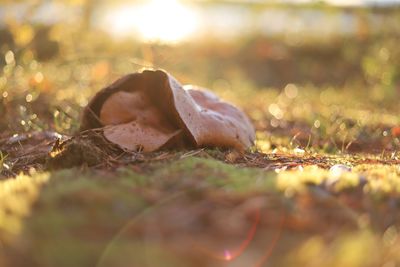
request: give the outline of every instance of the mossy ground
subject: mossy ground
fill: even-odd
[[[121,167],[113,171],[78,168],[18,176],[0,183],[1,208],[0,233],[2,266],[222,266],[322,266],[387,266],[395,266],[400,260],[397,251],[400,247],[398,235],[400,180],[398,166],[370,165],[358,165],[353,172],[336,176],[325,169],[313,166],[298,170],[279,172],[233,166],[203,155],[177,158]],[[336,183],[329,183],[335,178]]]

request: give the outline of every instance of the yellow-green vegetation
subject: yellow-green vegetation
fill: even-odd
[[[12,240],[22,229],[22,220],[30,215],[31,207],[37,199],[40,193],[42,186],[49,180],[49,173],[43,173],[39,174],[34,174],[31,178],[31,176],[21,174],[12,179],[0,181],[0,236],[2,241],[4,242]]]
[[[293,190],[298,191],[307,190],[307,185],[316,185],[327,184],[332,186],[332,190],[336,192],[340,192],[347,189],[355,188],[361,185],[365,193],[383,196],[392,194],[396,195],[400,194],[400,165],[362,164],[357,166],[350,172],[343,172],[338,175],[331,171],[314,166],[308,166],[304,168],[298,168],[294,170],[279,172],[277,180],[277,187],[282,190]]]
[[[190,157],[179,161],[153,164],[146,167],[151,169],[139,173],[129,168],[122,168],[116,173],[75,169],[27,176],[20,176],[0,183],[1,201],[1,219],[0,230],[2,243],[13,246],[26,255],[27,262],[18,262],[22,259],[9,259],[18,261],[13,266],[25,266],[30,261],[38,266],[95,266],[109,242],[117,242],[117,246],[124,245],[121,249],[130,249],[135,243],[134,235],[122,236],[120,240],[114,240],[119,231],[132,222],[136,222],[147,213],[156,213],[163,210],[164,206],[179,202],[188,198],[201,201],[204,195],[216,193],[237,196],[252,193],[268,192],[274,189],[274,173],[267,173],[253,169],[239,169],[213,160]],[[143,253],[139,249],[134,255]],[[132,225],[131,232],[138,226]],[[133,244],[128,242],[131,237]],[[34,215],[30,213],[34,208]],[[179,220],[184,218],[172,218]]]
[[[88,169],[74,169],[24,175],[0,182],[1,202],[0,240],[3,245],[3,261],[6,266],[141,266],[148,264],[155,266],[212,266],[216,264],[231,264],[217,255],[223,255],[224,250],[238,247],[253,223],[255,212],[261,214],[256,232],[240,255],[232,260],[232,264],[251,265],[263,257],[267,248],[273,244],[273,252],[268,259],[268,263],[279,266],[322,266],[380,266],[384,264],[396,264],[400,259],[396,252],[400,247],[397,224],[386,224],[396,219],[397,215],[387,221],[388,209],[396,210],[393,196],[399,196],[399,166],[363,165],[356,166],[353,172],[345,172],[337,176],[326,170],[314,166],[288,171],[267,171],[251,168],[240,168],[208,158],[187,157],[176,160],[169,160],[123,167],[114,172]],[[281,233],[275,245],[272,241],[277,232]],[[360,189],[363,195],[352,196]],[[361,174],[366,181],[360,183]],[[22,252],[23,258],[17,257]]]
[[[355,170],[356,171],[363,173],[369,178],[367,187],[365,188],[366,192],[374,193],[389,194],[395,194],[395,195],[400,193],[400,165],[382,165],[364,164],[356,167]]]

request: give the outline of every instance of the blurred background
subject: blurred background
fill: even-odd
[[[195,0],[102,1],[86,0],[30,1],[2,0],[0,4],[0,109],[0,132],[17,132],[52,128],[62,132],[70,133],[77,129],[81,109],[95,92],[122,75],[147,67],[165,68],[182,82],[200,85],[219,92],[222,96],[242,106],[256,122],[260,116],[251,104],[257,98],[267,120],[265,127],[276,128],[280,121],[299,121],[298,113],[311,127],[319,128],[324,118],[316,118],[316,113],[330,121],[332,108],[325,117],[323,108],[305,112],[293,108],[296,104],[303,105],[306,98],[313,99],[322,105],[331,106],[333,100],[340,103],[351,100],[350,106],[357,102],[368,111],[368,102],[377,107],[395,110],[399,107],[397,99],[400,93],[400,47],[398,43],[400,32],[400,0],[328,0],[324,1],[290,0],[283,1]],[[283,92],[287,99],[295,99],[299,94],[305,97],[295,103],[282,101],[277,98]],[[397,124],[393,116],[382,120],[389,125]],[[340,129],[348,131],[351,124],[347,123]],[[360,118],[369,119],[367,112]],[[255,97],[257,92],[265,97]],[[347,97],[348,91],[352,91],[351,97]],[[302,93],[312,91],[309,96]],[[342,120],[336,125],[341,128]]]

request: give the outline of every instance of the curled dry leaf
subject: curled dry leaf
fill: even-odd
[[[82,118],[81,131],[94,128],[104,128],[104,136],[110,141],[128,150],[140,150],[148,152],[166,148],[219,147],[245,150],[253,144],[255,136],[254,128],[247,117],[242,111],[230,104],[222,101],[214,94],[206,90],[189,86],[183,87],[172,75],[160,70],[146,70],[140,73],[135,73],[124,76],[96,94],[85,109]]]

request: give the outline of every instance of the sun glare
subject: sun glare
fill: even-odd
[[[123,6],[111,12],[107,17],[106,22],[112,34],[119,36],[133,36],[136,34],[145,41],[151,41],[173,43],[181,41],[188,38],[195,33],[198,26],[198,17],[194,9],[188,6],[183,5],[176,0],[151,0],[143,4]]]

